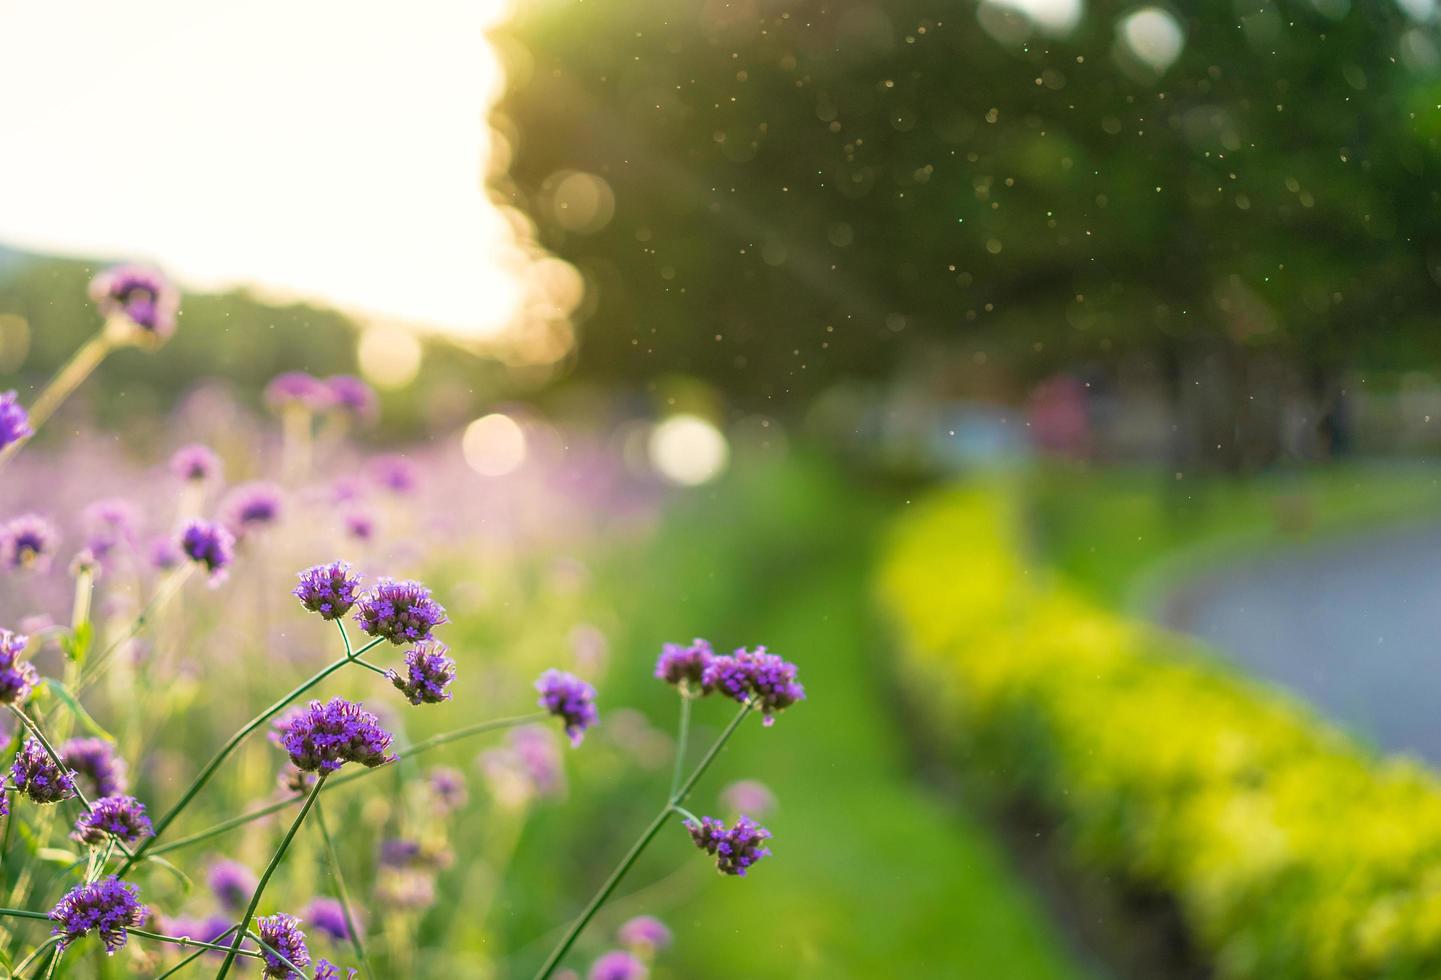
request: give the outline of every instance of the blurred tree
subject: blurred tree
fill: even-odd
[[[1066,24],[1067,4],[1034,0],[956,4],[924,0],[842,3],[801,0],[639,0],[624,4],[560,0],[527,7],[504,43],[512,85],[499,126],[515,144],[511,175],[498,190],[540,224],[543,242],[583,268],[593,292],[579,369],[588,376],[640,382],[677,369],[705,377],[752,406],[804,400],[838,377],[882,373],[941,350],[1034,380],[1061,367],[1140,354],[1159,367],[1184,418],[1182,453],[1237,465],[1275,455],[1275,418],[1261,419],[1253,396],[1283,369],[1330,403],[1344,366],[1388,366],[1441,354],[1432,310],[1440,294],[1441,58],[1431,12],[1340,0],[1206,0],[1183,10],[1098,1]],[[1205,380],[1206,397],[1182,397],[1183,387]]]

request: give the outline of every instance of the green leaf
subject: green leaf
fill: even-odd
[[[159,856],[146,856],[145,861],[153,863],[169,872],[178,879],[184,891],[188,894],[193,888],[193,881],[186,873],[168,860]]]
[[[94,628],[93,621],[87,619],[77,625],[62,637],[62,648],[67,658],[82,666],[92,646],[94,635]]]
[[[73,866],[84,863],[84,859],[77,853],[68,849],[52,847],[41,847],[36,852],[36,857],[40,860],[60,865]]]
[[[52,678],[46,678],[43,683],[45,687],[49,688],[70,711],[80,725],[92,734],[112,743],[117,740],[94,719],[73,694],[60,682]]]

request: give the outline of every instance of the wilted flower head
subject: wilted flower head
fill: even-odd
[[[315,897],[307,910],[307,918],[315,929],[337,942],[349,941],[351,937],[344,909],[340,902],[335,899],[327,897]]]
[[[359,972],[353,968],[347,968],[342,979],[341,968],[325,959],[318,960],[318,962],[314,976],[314,980],[353,980]]]
[[[343,561],[337,561],[324,565],[317,565],[299,573],[300,583],[292,592],[307,610],[318,613],[324,620],[335,620],[344,616],[355,604],[359,588],[360,578],[351,572],[350,565]]]
[[[125,946],[128,939],[128,929],[143,926],[149,910],[139,903],[137,888],[111,875],[90,883],[81,884],[71,889],[49,913],[49,918],[57,923],[53,933],[61,937],[57,945],[62,951],[92,931],[100,936],[108,952],[113,953]]]
[[[0,394],[0,450],[9,445],[33,436],[33,430],[30,426],[28,412],[19,402],[16,391],[12,390]]]
[[[64,764],[84,781],[94,796],[106,797],[123,794],[128,787],[127,766],[124,760],[117,755],[111,743],[99,738],[86,737],[70,739],[59,746],[58,751]]]
[[[38,680],[38,675],[33,665],[21,658],[28,642],[28,637],[5,629],[0,629],[0,704],[24,704]]]
[[[731,812],[758,817],[764,817],[776,807],[776,799],[772,791],[761,782],[754,780],[742,780],[730,784],[721,791],[720,800]]]
[[[223,522],[238,538],[276,524],[281,519],[283,508],[283,491],[276,484],[264,481],[254,481],[237,486],[228,493],[220,508]]]
[[[295,916],[283,913],[257,918],[258,934],[265,945],[261,950],[265,965],[263,972],[264,977],[285,980],[302,976],[269,950],[274,950],[296,967],[304,967],[310,964],[310,954],[305,942],[305,935],[299,928],[300,920]]]
[[[408,494],[414,492],[418,484],[418,474],[415,466],[401,455],[381,455],[372,460],[369,467],[372,478],[379,486],[398,494]]]
[[[604,954],[594,962],[588,974],[588,980],[644,980],[648,975],[648,970],[644,963],[628,952],[616,950]]]
[[[699,823],[688,819],[684,824],[697,847],[716,857],[718,870],[724,874],[745,876],[751,866],[771,853],[763,844],[772,836],[770,832],[742,815],[729,831],[723,822],[715,818],[703,817]]]
[[[235,539],[229,530],[218,523],[197,519],[186,524],[180,535],[180,548],[189,559],[204,566],[214,580],[218,581],[233,560]]]
[[[375,715],[363,709],[359,704],[335,696],[329,702],[311,701],[307,707],[291,714],[277,726],[276,739],[298,769],[309,771],[333,772],[347,762],[354,762],[373,768],[391,760],[388,749],[394,737],[381,727]]]
[[[697,638],[688,646],[671,643],[665,644],[657,661],[655,672],[656,677],[687,692],[709,693],[704,682],[705,673],[714,656],[711,646],[706,640]]]
[[[432,639],[432,629],[447,622],[445,609],[433,599],[429,589],[414,581],[397,581],[387,578],[380,581],[373,590],[360,599],[356,619],[362,631],[373,637],[384,638],[395,644],[417,643]]]
[[[25,514],[13,518],[0,528],[0,565],[11,570],[43,572],[47,570],[54,555],[61,536],[52,523],[37,514]]]
[[[74,773],[68,770],[61,770],[39,742],[33,738],[27,738],[12,764],[11,775],[16,788],[38,804],[57,803],[73,796],[75,792]]]
[[[330,407],[332,396],[330,388],[322,381],[303,371],[293,371],[277,375],[267,386],[264,393],[266,403],[274,410],[280,411],[290,408],[303,408],[313,411],[322,411]]]
[[[209,448],[200,444],[190,444],[180,448],[171,456],[169,467],[172,474],[183,481],[201,483],[210,482],[218,479],[222,471],[222,464],[218,456]]]
[[[595,705],[595,691],[592,686],[570,673],[552,669],[547,671],[536,681],[536,688],[540,692],[539,705],[552,714],[563,719],[565,730],[574,746],[580,745],[585,730],[597,722],[598,715]]]
[[[133,844],[153,833],[152,825],[146,814],[144,805],[130,795],[115,795],[102,797],[93,801],[90,810],[80,815],[71,834],[72,839],[85,844],[98,845],[113,837],[126,844]]]
[[[104,317],[124,316],[134,325],[159,342],[169,338],[174,333],[180,298],[178,291],[156,270],[133,265],[121,265],[105,270],[93,278],[90,285],[90,295]]]
[[[378,415],[378,400],[374,391],[368,384],[359,378],[347,375],[335,375],[328,378],[323,382],[328,389],[331,406],[342,411],[359,421],[366,422],[373,420]]]
[[[773,725],[774,715],[804,698],[804,690],[796,680],[797,666],[767,652],[764,647],[757,647],[754,652],[741,649],[729,656],[714,657],[706,671],[704,684],[741,703],[749,702],[763,713],[765,726]]]
[[[668,947],[672,940],[671,932],[660,920],[652,916],[643,915],[629,919],[618,930],[617,939],[624,946],[652,955],[657,951]]]
[[[257,886],[258,880],[253,871],[243,863],[226,859],[217,859],[210,864],[207,873],[207,885],[224,908],[233,911],[243,910]]]
[[[431,769],[427,776],[427,784],[439,810],[447,812],[459,809],[465,806],[468,801],[468,793],[464,774],[457,769],[446,766],[438,766]]]
[[[451,699],[452,695],[448,689],[455,676],[456,666],[453,660],[447,656],[448,648],[440,642],[420,643],[406,653],[407,674],[403,677],[393,669],[387,671],[386,675],[414,706],[424,703],[438,703]]]

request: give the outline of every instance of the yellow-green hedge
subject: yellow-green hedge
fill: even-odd
[[[1175,896],[1187,925],[1224,977],[1272,980],[1441,978],[1441,781],[1413,761],[1376,758],[1300,704],[1205,657],[1186,641],[1097,607],[1063,589],[1025,561],[1014,505],[997,489],[971,488],[947,493],[907,514],[891,537],[881,573],[881,597],[902,630],[905,675],[938,724],[985,770],[1004,772],[1057,813],[1078,860],[1115,871]]]

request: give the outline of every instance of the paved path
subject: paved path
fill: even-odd
[[[1285,549],[1234,568],[1207,572],[1173,590],[1158,615],[1165,625],[1206,639],[1252,673],[1287,686],[1380,748],[1417,754],[1434,765],[1441,765],[1441,526],[1426,525]]]

